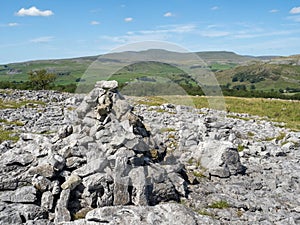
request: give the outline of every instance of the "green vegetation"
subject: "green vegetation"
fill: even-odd
[[[7,125],[23,126],[24,126],[24,123],[20,121],[9,121],[2,119],[0,119],[0,123],[3,123]]]
[[[19,140],[19,136],[14,132],[10,130],[5,130],[2,128],[0,128],[0,143],[4,142],[2,141],[10,140],[15,142]]]
[[[276,141],[280,141],[284,139],[286,137],[286,133],[281,132],[275,139]]]
[[[251,115],[256,115],[275,122],[285,122],[285,127],[290,128],[293,130],[300,130],[300,106],[299,101],[282,100],[255,98],[224,97],[226,106],[226,110],[229,112],[242,113],[247,113]],[[152,96],[152,97],[137,98],[137,103],[141,104],[152,105],[159,105],[165,103],[171,103],[175,104],[195,106],[197,108],[209,108],[208,98],[200,96],[162,96],[156,97]]]
[[[237,148],[238,152],[242,152],[245,148],[244,146],[239,144]]]
[[[49,88],[56,90],[68,92],[87,92],[93,88],[93,82],[102,79],[108,79],[105,74],[101,67],[101,62],[105,62],[105,66],[112,69],[120,67],[122,68],[111,76],[109,79],[116,79],[119,83],[122,93],[129,95],[141,96],[150,95],[203,95],[203,91],[197,84],[194,78],[179,68],[190,67],[195,67],[203,68],[203,71],[214,72],[225,96],[274,98],[289,99],[296,99],[300,100],[300,68],[297,64],[299,60],[298,56],[283,58],[278,57],[273,59],[269,63],[262,62],[260,58],[251,57],[238,55],[232,52],[221,51],[217,52],[202,52],[196,53],[199,57],[199,64],[193,64],[181,54],[160,50],[150,50],[134,54],[140,54],[141,59],[150,56],[153,58],[158,55],[162,55],[167,59],[174,62],[171,64],[147,61],[127,65],[128,57],[131,53],[121,53],[109,54],[100,58],[97,60],[97,56],[72,59],[31,61],[31,62],[9,64],[0,66],[0,88],[24,89]],[[32,85],[29,74],[33,71],[44,71],[57,77],[51,86],[43,85]],[[100,67],[88,67],[97,61]],[[90,77],[85,77],[85,71],[89,69]],[[211,89],[216,87],[205,86],[205,89]]]
[[[209,204],[209,208],[222,209],[224,209],[229,208],[229,204],[225,201],[222,200],[220,201],[213,202],[210,206]]]
[[[206,178],[206,176],[202,173],[204,172],[197,171],[193,171],[193,175],[197,178]]]
[[[29,79],[31,86],[39,90],[39,89],[43,89],[43,90],[47,88],[50,84],[54,82],[57,77],[57,75],[53,73],[48,73],[45,69],[41,69],[43,70],[31,71],[28,73],[29,77]]]
[[[23,106],[32,107],[32,108],[36,106],[34,105],[42,105],[42,106],[46,105],[46,103],[41,101],[26,100],[16,101],[5,101],[2,99],[0,99],[0,109],[15,109],[23,107]]]
[[[177,130],[174,128],[168,127],[164,127],[166,128],[161,128],[160,132],[161,130],[161,133],[169,132],[173,132]]]
[[[299,83],[300,85],[300,66],[293,64],[267,63],[257,62],[247,65],[239,66],[226,70],[219,71],[215,74],[218,80],[223,87],[224,90],[228,91],[236,89],[254,91],[256,95],[261,93],[260,97],[264,97],[261,91],[266,92],[270,92],[275,97],[275,93],[280,97],[279,93],[283,94],[290,93],[300,93]]]
[[[206,210],[200,209],[202,210],[196,210],[197,213],[204,216],[208,216],[214,218],[215,218],[215,215],[214,214],[209,212]]]
[[[252,132],[251,131],[247,132],[248,137],[254,137],[256,135]]]

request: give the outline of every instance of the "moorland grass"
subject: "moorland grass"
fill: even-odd
[[[292,100],[267,99],[259,98],[250,98],[228,97],[224,97],[225,107],[227,112],[241,113],[245,113],[265,118],[275,122],[281,122],[285,123],[285,127],[291,129],[295,131],[300,131],[300,101]],[[150,97],[143,97],[137,98],[137,102],[141,104],[152,105],[160,105],[164,103],[171,103],[175,104],[184,105],[194,106],[197,108],[211,108],[207,97],[201,96],[152,96]]]

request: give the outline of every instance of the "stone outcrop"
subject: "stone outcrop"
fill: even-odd
[[[0,114],[2,121],[22,121],[22,126],[12,122],[1,122],[2,128],[13,130],[21,135],[18,142],[5,141],[0,144],[0,224],[149,224],[296,224],[300,222],[299,213],[299,186],[300,134],[277,126],[271,122],[262,120],[245,114],[234,114],[232,119],[217,111],[165,104],[158,106],[149,106],[136,104],[133,108],[118,91],[116,81],[100,81],[88,95],[74,95],[48,91],[35,92],[29,91],[18,91],[4,92],[0,94],[3,100],[27,99],[34,101],[16,109],[0,109]]]

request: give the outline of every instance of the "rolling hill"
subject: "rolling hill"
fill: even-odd
[[[196,86],[195,77],[193,78],[189,75],[187,71],[200,68],[205,73],[210,76],[214,73],[219,83],[224,87],[231,89],[238,89],[289,92],[299,92],[300,82],[300,55],[296,55],[287,57],[270,56],[256,57],[239,55],[233,52],[221,51],[200,52],[192,53],[180,53],[157,49],[135,52],[123,52],[111,53],[104,55],[65,59],[42,60],[0,65],[0,81],[19,83],[28,81],[28,72],[33,70],[46,69],[48,72],[57,74],[56,85],[66,85],[70,84],[91,85],[91,83],[99,79],[100,74],[104,74],[108,71],[112,71],[117,68],[114,74],[111,74],[107,79],[115,79],[121,83],[121,85],[129,82],[138,81],[150,82],[160,77],[159,79],[166,79],[189,88]],[[93,74],[87,78],[87,73]]]

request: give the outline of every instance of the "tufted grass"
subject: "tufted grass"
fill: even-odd
[[[14,132],[9,130],[5,130],[2,128],[0,128],[0,143],[4,142],[2,141],[10,140],[14,142],[17,142],[19,140],[19,136]]]
[[[0,99],[0,109],[17,109],[22,107],[25,106],[32,108],[36,107],[33,105],[40,105],[45,106],[46,104],[45,102],[39,101],[30,100],[14,101],[5,101],[2,99]]]
[[[224,97],[225,105],[227,112],[241,113],[246,113],[255,116],[259,116],[271,121],[285,124],[284,127],[289,128],[294,131],[300,131],[300,101],[292,100],[269,99],[257,98],[250,98],[228,97]],[[203,96],[148,96],[146,97],[140,97],[136,99],[136,102],[140,104],[151,105],[160,105],[164,103],[170,103],[174,104],[183,105],[193,106],[197,108],[210,108],[209,102],[207,97]]]

